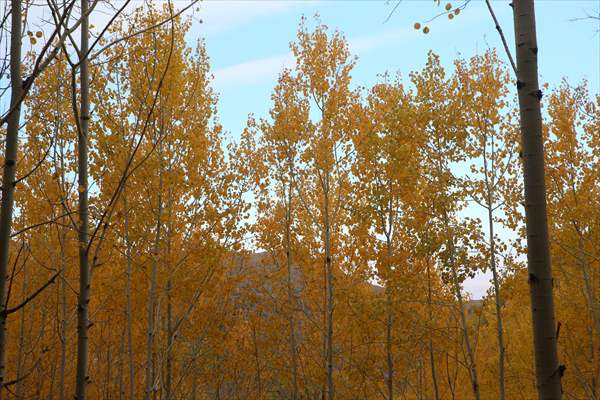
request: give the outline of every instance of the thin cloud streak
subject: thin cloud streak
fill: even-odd
[[[291,69],[294,65],[295,61],[292,53],[288,53],[270,57],[252,60],[242,63],[233,65],[218,69],[214,73],[214,86],[218,89],[231,86],[250,85],[258,84],[270,79],[274,81],[284,66]]]
[[[288,53],[252,60],[218,69],[214,71],[214,83],[215,87],[219,88],[237,85],[252,85],[271,80],[275,80],[283,67],[293,68],[295,61],[292,52]],[[398,29],[378,34],[356,39],[349,42],[349,47],[352,53],[359,54],[377,48],[383,47],[389,43],[409,38],[411,34],[410,30],[404,29]]]

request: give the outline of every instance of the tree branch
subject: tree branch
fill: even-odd
[[[505,37],[502,29],[491,6],[490,0],[486,0],[486,4],[492,18],[495,24],[495,27],[499,34],[504,47],[504,48],[516,77],[517,75],[517,68],[509,48]]]
[[[7,316],[19,310],[24,307],[36,297],[44,290],[53,283],[59,275],[61,271],[57,271],[48,281],[29,296],[22,302],[18,305],[14,307],[5,309],[2,314],[5,316]]]

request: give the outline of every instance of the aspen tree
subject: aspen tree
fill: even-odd
[[[422,72],[412,74],[411,79],[415,85],[420,117],[427,137],[422,149],[425,164],[423,168],[425,179],[432,188],[423,197],[424,202],[434,213],[432,222],[438,224],[440,231],[433,240],[437,242],[437,252],[446,270],[447,278],[457,301],[467,359],[467,364],[474,398],[480,400],[480,390],[474,350],[468,327],[464,302],[461,289],[461,283],[465,278],[473,273],[472,266],[468,264],[467,250],[477,221],[458,221],[455,214],[464,207],[463,197],[458,187],[458,180],[449,165],[462,161],[466,158],[464,148],[466,128],[457,94],[457,77],[446,78],[444,69],[440,65],[439,57],[430,52],[427,64]]]
[[[354,173],[359,179],[357,192],[366,198],[368,213],[363,218],[372,219],[376,234],[382,236],[384,244],[377,251],[381,253],[378,258],[377,270],[379,279],[384,283],[386,302],[386,355],[387,369],[386,382],[388,399],[394,399],[394,375],[393,332],[397,330],[394,324],[394,304],[404,294],[401,281],[407,277],[405,273],[408,266],[402,265],[402,258],[399,253],[406,253],[405,249],[411,246],[407,239],[409,230],[412,193],[418,179],[420,162],[417,151],[420,139],[411,98],[399,82],[374,85],[368,96],[364,132],[355,140],[358,154],[357,161],[354,166]]]
[[[296,70],[299,75],[303,94],[307,98],[312,100],[320,116],[315,128],[306,138],[307,148],[303,155],[303,161],[310,166],[308,171],[316,204],[312,217],[314,223],[321,230],[324,262],[325,292],[324,311],[324,392],[327,400],[334,400],[334,323],[333,318],[334,306],[335,254],[341,223],[343,207],[348,189],[348,166],[351,161],[353,128],[351,111],[357,95],[349,89],[351,71],[355,61],[351,58],[346,42],[338,31],[329,36],[326,26],[318,25],[313,32],[309,32],[303,22],[298,30],[298,43],[291,43],[292,50],[297,60]],[[306,197],[305,182],[300,182],[298,189],[305,193],[300,197]]]
[[[512,3],[513,9],[516,52],[517,86],[520,114],[521,138],[525,201],[525,219],[527,235],[527,250],[533,331],[536,366],[536,380],[538,388],[539,400],[559,400],[563,397],[560,382],[563,370],[558,361],[555,314],[554,309],[552,272],[550,255],[547,220],[546,193],[544,171],[544,154],[541,111],[541,101],[542,93],[539,87],[537,58],[538,50],[536,35],[534,0],[517,0]]]
[[[295,400],[299,397],[298,381],[299,377],[298,366],[298,352],[296,320],[295,313],[299,307],[297,296],[299,281],[299,267],[298,262],[294,260],[295,234],[293,230],[297,219],[296,214],[297,202],[294,182],[301,149],[301,138],[305,135],[308,124],[308,101],[300,98],[296,80],[290,74],[290,70],[284,70],[280,75],[279,80],[272,97],[274,103],[270,113],[272,124],[265,121],[259,125],[263,133],[262,144],[263,148],[258,150],[263,152],[264,166],[256,170],[261,175],[256,180],[267,179],[273,183],[259,185],[259,210],[266,214],[272,212],[273,205],[269,199],[272,190],[280,197],[278,201],[284,209],[284,220],[277,224],[282,227],[283,232],[277,243],[261,242],[261,246],[272,249],[275,254],[283,252],[285,256],[287,296],[288,311],[290,358],[291,380],[291,399]],[[273,259],[278,263],[277,257]]]
[[[2,399],[5,376],[5,353],[7,321],[6,306],[6,279],[8,272],[9,253],[11,230],[13,220],[15,184],[19,126],[21,122],[21,99],[22,95],[21,56],[22,41],[21,37],[22,23],[22,0],[11,0],[10,55],[10,68],[11,90],[10,109],[7,119],[6,139],[4,147],[4,156],[2,182],[2,198],[0,208],[0,399]]]
[[[502,320],[502,298],[500,288],[500,257],[505,246],[494,233],[499,222],[505,224],[505,217],[500,215],[503,204],[516,202],[517,185],[513,177],[512,157],[518,152],[513,144],[514,132],[510,111],[507,116],[502,116],[509,105],[508,94],[509,76],[493,51],[488,51],[482,56],[475,56],[468,62],[455,62],[457,73],[460,77],[460,94],[464,100],[463,107],[470,125],[467,149],[472,160],[469,174],[465,180],[467,195],[486,211],[487,223],[487,244],[482,247],[480,251],[487,254],[489,268],[492,274],[496,320],[498,351],[498,387],[500,399],[505,399],[505,355],[504,330]]]
[[[75,398],[79,400],[85,400],[87,396],[87,385],[89,381],[88,370],[88,358],[89,354],[88,343],[90,287],[89,242],[88,231],[89,227],[88,182],[88,139],[90,118],[89,85],[89,62],[88,58],[89,40],[89,0],[81,0],[81,10],[82,16],[80,54],[79,66],[80,86],[80,102],[78,132],[78,170],[78,213],[79,223],[78,227],[79,265],[79,289],[77,311],[77,368]]]

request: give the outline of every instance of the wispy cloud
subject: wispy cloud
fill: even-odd
[[[201,3],[198,15],[203,22],[201,29],[204,34],[213,34],[222,32],[233,29],[251,22],[256,19],[276,15],[290,10],[300,5],[302,2],[294,1],[259,1],[255,0],[249,1],[244,1],[220,0],[218,1],[205,1]]]
[[[285,67],[292,68],[295,61],[292,53],[287,53],[270,57],[252,60],[238,64],[225,67],[214,71],[215,78],[214,82],[215,88],[221,88],[225,86],[250,85],[260,83],[269,80],[275,81],[280,71]]]
[[[384,47],[392,43],[396,43],[416,36],[414,30],[405,28],[400,28],[382,32],[372,35],[357,38],[349,41],[349,46],[350,50],[353,54],[360,55],[360,53],[375,49]]]
[[[215,71],[215,86],[219,88],[232,85],[251,85],[263,82],[274,81],[283,67],[294,67],[294,56],[290,53],[285,53],[264,58],[256,59],[224,67]],[[428,40],[423,34],[410,27],[403,27],[391,29],[373,34],[355,38],[349,40],[349,46],[351,53],[359,56],[373,50],[389,47],[391,48],[415,39]],[[436,34],[447,33],[461,28],[460,24],[444,24],[436,28]],[[478,16],[466,16],[461,19],[461,24],[467,24]]]
[[[270,80],[274,82],[283,67],[292,68],[295,61],[292,53],[286,53],[263,58],[251,60],[221,68],[214,71],[215,81],[214,80],[215,87],[220,88],[227,86],[240,85],[252,85]],[[349,42],[349,46],[352,53],[359,55],[363,52],[377,48],[384,47],[390,43],[400,41],[411,35],[410,30],[404,29],[398,29],[358,38]]]

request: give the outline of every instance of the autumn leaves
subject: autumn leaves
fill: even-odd
[[[26,102],[22,170],[32,171],[16,193],[15,230],[23,231],[11,242],[9,310],[58,273],[58,279],[18,311],[20,320],[9,324],[7,376],[22,383],[15,387],[18,399],[34,395],[64,398],[75,392],[76,312],[86,303],[90,314],[84,318],[89,351],[87,376],[81,371],[89,398],[236,399],[439,399],[535,397],[532,345],[526,274],[522,261],[523,225],[516,104],[507,69],[492,50],[444,68],[438,56],[430,52],[425,67],[405,77],[385,75],[371,88],[357,88],[351,79],[356,61],[341,33],[303,19],[292,47],[296,67],[282,71],[272,93],[270,115],[251,118],[238,140],[228,140],[217,120],[217,96],[211,88],[209,60],[201,40],[191,49],[185,37],[190,21],[178,19],[107,47],[100,62],[91,63],[89,138],[89,228],[96,239],[89,243],[91,286],[88,300],[79,301],[78,219],[78,128],[72,102],[73,89],[68,61],[60,56],[37,81]],[[558,267],[556,291],[562,355],[576,370],[562,381],[574,398],[598,394],[598,281],[598,114],[598,99],[591,99],[585,84],[574,88],[565,83],[549,95],[546,126],[551,250]],[[151,7],[150,11],[136,11],[129,22],[118,20],[108,33],[127,38],[134,27],[153,26],[170,15],[168,8]],[[481,303],[473,304],[462,290],[463,281],[483,269],[492,272],[492,289]]]

